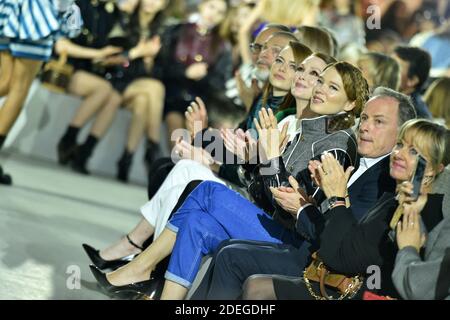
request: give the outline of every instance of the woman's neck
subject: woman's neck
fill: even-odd
[[[202,17],[196,22],[197,30],[200,34],[207,34],[212,28],[204,22],[203,18]]]
[[[301,119],[312,118],[317,116],[317,114],[312,111],[309,106],[310,105],[310,101],[308,100],[296,99],[296,117],[297,119]]]
[[[336,12],[340,15],[344,16],[350,14],[350,9],[349,7],[345,7],[341,6],[343,7],[338,7],[336,8]]]
[[[286,91],[281,90],[276,88],[273,88],[272,92],[272,96],[275,97],[281,97],[286,96],[288,92]]]
[[[139,13],[139,24],[141,29],[146,28],[149,26],[149,25],[154,19],[156,15],[156,13],[148,13],[142,10],[140,10]]]

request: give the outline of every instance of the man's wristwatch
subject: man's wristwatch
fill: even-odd
[[[334,197],[330,197],[328,200],[330,207],[331,208],[338,204],[342,204],[345,205],[346,203],[346,199],[345,197],[341,197],[333,196]]]

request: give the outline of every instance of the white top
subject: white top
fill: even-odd
[[[366,157],[360,158],[358,170],[353,173],[348,182],[347,187],[350,187],[358,178],[364,174],[364,172],[385,158],[390,155],[390,153],[383,156],[376,158],[364,158]]]
[[[296,118],[298,117],[297,116],[293,114],[286,117],[281,121],[278,124],[278,129],[281,131],[285,123],[289,123],[287,134],[289,135],[289,142],[291,142],[295,137],[297,133],[301,130],[301,125],[299,129],[297,129],[297,126],[300,120]]]

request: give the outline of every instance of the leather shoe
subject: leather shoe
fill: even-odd
[[[100,255],[98,250],[86,244],[82,244],[83,248],[94,265],[98,268],[102,270],[107,269],[116,269],[123,266],[128,263],[132,260],[138,255],[136,254],[130,255],[119,259],[113,260],[104,260]]]
[[[4,173],[2,168],[0,165],[0,184],[3,185],[11,185],[12,183],[12,179],[10,175]]]
[[[143,281],[126,285],[120,286],[115,286],[110,283],[107,279],[105,274],[94,265],[90,265],[90,269],[97,281],[101,288],[105,290],[108,294],[112,294],[121,297],[126,298],[130,298],[130,295],[143,296],[149,296],[155,292],[157,293],[159,290],[158,297],[162,291],[162,284],[164,283],[161,279],[153,278]]]

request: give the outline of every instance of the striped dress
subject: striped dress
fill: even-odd
[[[50,58],[54,42],[57,38],[62,36],[73,37],[77,36],[81,29],[82,22],[80,12],[73,0],[0,0],[0,51],[7,50],[15,57],[46,61]]]

